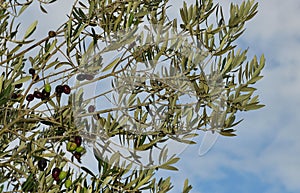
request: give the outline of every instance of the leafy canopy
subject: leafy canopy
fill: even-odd
[[[15,22],[34,4],[32,0],[21,2],[12,0],[0,2],[0,139],[0,192],[141,192],[147,190],[151,192],[168,192],[173,186],[170,178],[159,178],[154,174],[159,169],[178,170],[173,165],[179,161],[178,155],[183,149],[178,148],[178,152],[169,152],[169,146],[181,144],[195,144],[194,139],[199,135],[199,131],[213,132],[225,136],[236,136],[234,127],[242,121],[236,119],[236,114],[241,111],[257,110],[265,105],[260,104],[254,84],[262,78],[261,73],[265,64],[264,56],[247,59],[247,50],[237,49],[236,40],[245,32],[245,23],[256,15],[258,6],[253,0],[243,1],[239,4],[230,4],[229,18],[225,18],[222,7],[211,0],[195,0],[194,4],[188,5],[184,2],[179,10],[167,0],[121,1],[103,0],[75,1],[67,18],[59,28],[46,31],[43,39],[33,39],[34,32],[39,26],[39,21],[33,21],[26,31],[20,31],[20,23]],[[41,11],[47,15],[47,4],[60,2],[53,1],[38,1]],[[179,11],[181,18],[169,19],[170,10]],[[187,179],[184,183],[183,192],[189,192],[192,188]],[[97,165],[97,171],[91,169],[91,161]]]

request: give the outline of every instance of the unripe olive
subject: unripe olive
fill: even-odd
[[[66,188],[70,188],[72,184],[72,181],[68,179],[65,181],[65,186]]]
[[[71,151],[73,151],[77,148],[77,144],[73,142],[68,142],[67,145],[67,151],[73,152]]]
[[[78,146],[75,150],[76,152],[81,153],[85,150],[85,148],[81,146],[79,148]]]
[[[51,91],[51,86],[48,82],[47,84],[45,84],[44,88],[46,92],[50,93]]]
[[[61,171],[59,175],[59,179],[62,180],[65,178],[66,178],[67,174],[67,172],[63,171]]]

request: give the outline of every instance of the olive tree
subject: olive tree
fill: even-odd
[[[264,56],[247,59],[247,50],[238,49],[236,41],[244,32],[246,22],[254,17],[257,12],[258,4],[251,0],[243,1],[239,4],[232,3],[224,16],[222,6],[212,0],[195,0],[194,4],[181,3],[183,8],[178,9],[167,0],[120,1],[114,0],[102,0],[74,1],[71,11],[58,29],[53,29],[46,33],[42,39],[34,39],[35,30],[39,26],[38,21],[33,21],[24,32],[19,29],[21,24],[16,22],[33,3],[33,0],[20,1],[14,0],[3,0],[0,5],[0,70],[0,192],[167,192],[173,188],[170,177],[162,178],[156,175],[156,170],[179,170],[173,165],[179,160],[180,144],[195,144],[198,135],[205,132],[210,132],[225,136],[236,136],[234,127],[242,121],[236,119],[237,113],[261,108],[254,84],[262,78],[261,72],[265,64]],[[50,1],[38,1],[41,12],[47,13],[47,4],[60,2]],[[193,187],[185,180],[182,192],[189,192]],[[171,19],[173,11],[180,13],[180,17]]]

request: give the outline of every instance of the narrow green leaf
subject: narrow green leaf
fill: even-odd
[[[32,34],[35,30],[38,23],[38,21],[36,21],[32,23],[26,31],[24,37],[24,39],[27,39],[31,34],[32,36]]]
[[[112,62],[105,67],[102,71],[103,72],[107,71],[114,67],[120,60],[120,57],[117,58]]]
[[[26,82],[32,79],[32,76],[26,76],[12,83],[12,85],[15,85]]]

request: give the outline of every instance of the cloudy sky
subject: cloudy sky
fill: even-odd
[[[245,120],[236,127],[238,136],[233,138],[219,137],[214,146],[204,155],[198,156],[199,145],[190,146],[180,155],[182,159],[177,165],[181,171],[177,172],[163,172],[162,175],[172,175],[175,186],[173,193],[180,192],[184,179],[188,177],[193,187],[192,193],[250,193],[254,192],[267,193],[300,193],[300,127],[300,117],[299,113],[300,99],[300,33],[299,11],[300,2],[296,0],[281,0],[265,1],[259,0],[259,14],[246,25],[247,29],[237,44],[242,48],[249,48],[249,60],[254,54],[259,56],[264,52],[267,62],[263,74],[265,78],[256,85],[261,101],[266,107],[258,111],[243,113],[239,115]],[[32,10],[24,22],[33,21],[38,18],[48,21],[42,23],[36,31],[44,37],[48,30],[57,28],[65,18],[66,13],[69,13],[70,3],[66,1],[60,1],[48,8],[48,16]],[[223,1],[224,11],[228,10],[229,1]],[[174,7],[178,6],[181,1],[174,1]]]
[[[182,154],[182,159],[179,165],[180,169],[180,175],[176,176],[176,185],[183,182],[183,178],[189,178],[194,186],[193,193],[230,193],[234,192],[245,193],[257,192],[264,193],[295,193],[300,192],[300,139],[300,132],[299,128],[300,118],[299,112],[300,98],[300,41],[299,31],[300,27],[299,17],[300,2],[295,0],[288,0],[284,1],[275,0],[271,1],[259,1],[259,14],[246,25],[247,29],[239,42],[239,46],[243,48],[249,47],[249,56],[265,54],[267,61],[266,67],[263,72],[264,78],[257,86],[261,101],[267,107],[258,111],[239,114],[245,120],[236,127],[238,136],[233,138],[219,137],[216,143],[211,150],[203,156],[195,156],[195,152],[198,152],[199,146],[192,146]],[[225,11],[227,0],[223,5]],[[180,191],[174,189],[174,193]]]

